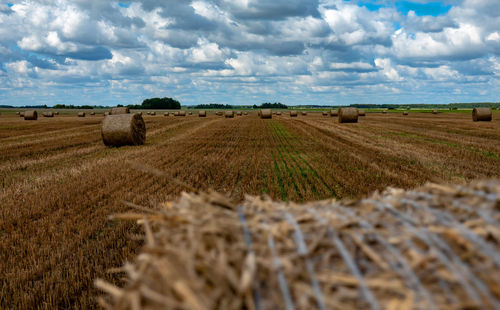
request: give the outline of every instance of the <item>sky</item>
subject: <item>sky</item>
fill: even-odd
[[[0,105],[52,105],[56,104],[95,105],[140,104],[144,98],[171,97],[186,105],[213,103],[251,105],[266,102],[280,102],[291,105],[307,104],[318,105],[442,103],[500,101],[500,0],[484,0],[401,1],[393,0],[148,0],[134,1],[72,0],[0,1]]]

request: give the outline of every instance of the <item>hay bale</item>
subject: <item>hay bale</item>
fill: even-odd
[[[174,112],[173,113],[174,116],[179,116],[179,111],[176,111]]]
[[[240,111],[239,111],[235,114],[238,116],[242,116],[242,112]]]
[[[164,116],[167,117],[169,116],[169,112],[164,112]]]
[[[283,112],[279,111],[276,113],[278,116],[282,114],[282,113]]]
[[[298,116],[298,112],[294,110],[292,111],[290,111],[290,117],[297,117]]]
[[[217,111],[216,114],[218,116],[223,116],[223,112],[221,111]]]
[[[246,111],[242,114],[247,115],[248,115],[248,112]]]
[[[491,121],[492,119],[492,113],[491,108],[474,108],[472,112],[472,117],[474,122],[481,121]]]
[[[104,118],[101,129],[101,134],[103,141],[106,146],[140,145],[144,144],[146,137],[146,127],[143,119],[141,115],[136,113],[134,114],[125,114],[109,115]]]
[[[335,117],[338,116],[338,110],[336,109],[331,109],[330,111],[330,115],[331,117]]]
[[[307,112],[306,111],[302,111],[301,113],[303,116],[307,116]]]
[[[111,304],[110,309],[159,309],[163,308],[188,309],[377,309],[492,309],[500,295],[498,290],[500,242],[497,223],[500,180],[489,180],[466,185],[429,184],[413,190],[389,189],[360,200],[341,201],[331,200],[303,204],[278,202],[249,196],[242,202],[233,201],[218,193],[183,193],[177,201],[135,208],[130,212],[112,218],[143,224],[145,245],[133,260],[127,258],[122,290],[100,279],[94,283],[106,293],[105,300]],[[290,292],[284,299],[283,286]],[[481,283],[483,289],[478,289],[475,283]]]
[[[339,123],[354,123],[358,122],[358,109],[356,108],[340,108],[338,112],[338,119]]]
[[[358,116],[366,116],[366,115],[364,110],[358,110]]]
[[[403,115],[407,116],[405,115],[409,115],[408,111],[404,111],[403,114]]]
[[[226,119],[227,118],[234,118],[234,111],[225,111],[224,115]]]
[[[116,108],[112,108],[110,112],[110,115],[127,114],[130,113],[129,108],[127,107],[114,107]]]
[[[323,111],[322,114],[324,116],[328,116],[328,112],[327,111]]]
[[[24,112],[20,112],[19,115],[19,117],[23,117],[24,119]]]
[[[37,120],[38,116],[37,111],[35,110],[28,110],[23,113],[24,120]]]
[[[19,111],[15,113],[17,114],[15,115],[18,115],[19,117],[20,113]]]
[[[198,111],[198,116],[201,117],[206,117],[207,115],[206,111],[205,110],[202,110]]]
[[[178,116],[182,116],[185,117],[186,115],[186,111],[185,110],[181,110],[180,112],[179,110]]]
[[[272,117],[272,110],[270,109],[264,109],[260,110],[260,118],[265,119],[271,119]]]
[[[90,112],[90,115],[94,116],[95,114],[95,112]]]
[[[387,110],[383,110],[382,112],[383,114],[387,114]]]
[[[55,115],[59,115],[59,112],[57,110],[55,113],[54,111]]]
[[[432,113],[433,114],[438,114],[438,111],[437,110],[433,110]]]
[[[42,113],[43,117],[47,117],[51,118],[49,117],[54,117],[54,112],[44,112]]]
[[[105,113],[104,111],[104,116],[106,116],[110,115],[108,111],[106,111]]]
[[[155,116],[157,114],[155,113],[157,112],[154,111],[150,112],[151,117],[152,116]]]
[[[194,113],[191,111],[187,114],[192,115]]]
[[[84,112],[78,112],[77,116],[80,117],[85,117],[86,113]]]
[[[142,113],[144,112],[140,111],[136,113],[142,116],[144,114]]]

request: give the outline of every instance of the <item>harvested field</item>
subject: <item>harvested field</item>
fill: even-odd
[[[141,242],[131,237],[140,230],[133,224],[107,220],[108,215],[129,210],[121,200],[147,206],[174,199],[186,188],[171,180],[134,169],[130,163],[140,163],[158,169],[192,187],[206,190],[210,188],[227,194],[236,201],[243,199],[246,193],[256,195],[265,194],[276,200],[301,202],[329,198],[358,198],[388,186],[411,188],[429,181],[459,183],[478,178],[499,177],[500,170],[500,114],[495,112],[491,122],[472,122],[470,114],[452,113],[437,114],[412,112],[408,117],[398,113],[373,113],[353,124],[339,124],[336,118],[325,118],[319,113],[309,113],[308,117],[290,118],[288,112],[269,120],[259,119],[255,113],[230,121],[207,112],[207,117],[167,118],[146,117],[147,137],[145,146],[134,147],[108,148],[103,145],[100,133],[101,118],[78,118],[73,114],[27,122],[14,114],[0,116],[0,202],[0,275],[0,308],[91,308],[96,306],[93,297],[99,294],[93,287],[93,279],[100,277],[118,285],[122,284],[119,276],[106,273],[107,269],[117,267],[136,254]]]

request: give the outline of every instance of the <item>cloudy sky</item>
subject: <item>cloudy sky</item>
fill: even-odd
[[[185,104],[211,103],[248,104],[278,101],[289,104],[312,104],[333,105],[357,103],[439,103],[485,101],[500,101],[500,0],[446,0],[440,1],[352,0],[147,0],[122,2],[102,0],[39,0],[35,1],[0,1],[0,104],[20,105],[35,104],[84,104],[99,105],[136,104],[149,97],[173,97]]]

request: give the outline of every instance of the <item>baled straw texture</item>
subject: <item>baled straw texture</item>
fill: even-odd
[[[234,111],[225,111],[224,115],[226,119],[227,118],[233,118],[234,116]]]
[[[169,112],[164,112],[164,116],[167,117],[169,116]]]
[[[302,111],[301,113],[304,117],[305,115],[306,117],[307,113],[306,111]]]
[[[491,121],[492,119],[492,113],[491,108],[474,108],[472,113],[472,117],[474,122],[481,121]]]
[[[248,115],[248,112],[246,111],[243,112],[244,115]]]
[[[128,281],[124,288],[119,288],[101,280],[96,280],[96,286],[107,293],[106,298],[100,298],[100,303],[114,309],[178,309],[496,309],[500,303],[500,181],[494,180],[473,183],[467,186],[449,186],[430,184],[416,190],[388,189],[384,192],[359,201],[321,201],[301,205],[280,203],[247,196],[245,202],[236,205],[218,193],[183,194],[178,201],[167,203],[155,209],[136,207],[139,211],[112,217],[138,221],[145,229],[145,245],[133,263],[127,263],[123,268]]]
[[[85,117],[85,114],[87,113],[83,112],[78,112],[77,116],[80,117]]]
[[[49,118],[54,117],[54,112],[48,111],[47,112],[43,112],[42,114],[44,117],[48,117]]]
[[[102,123],[101,133],[103,141],[106,146],[140,145],[144,144],[146,137],[146,127],[143,119],[141,115],[136,113],[132,114],[127,114],[109,115],[105,117]]]
[[[216,115],[219,116],[223,116],[223,112],[222,111],[218,111],[217,113],[216,111]]]
[[[271,119],[272,117],[272,110],[270,109],[264,109],[260,110],[260,117],[263,119]]]
[[[90,112],[90,115],[94,116],[95,114],[95,112]]]
[[[281,111],[277,111],[276,113],[278,116],[282,114],[282,112]]]
[[[242,112],[240,111],[239,111],[235,114],[238,116],[242,116]]]
[[[19,115],[19,117],[23,117],[24,119],[24,112],[20,112]]]
[[[192,115],[193,115],[193,112],[191,111],[187,114]]]
[[[155,113],[157,112],[154,111],[150,112],[151,117],[152,116],[155,116],[157,114]]]
[[[104,116],[106,116],[110,115],[108,111],[106,111],[105,113],[104,111]]]
[[[366,114],[364,110],[358,110],[358,116],[366,116]]]
[[[128,107],[114,107],[116,108],[112,108],[110,112],[110,115],[125,114],[131,113],[130,112]]]
[[[185,110],[181,110],[180,112],[179,110],[179,116],[181,116],[185,117],[186,115],[186,111]]]
[[[24,120],[37,120],[38,116],[37,111],[35,110],[27,110],[29,111],[25,111],[22,116],[24,117]]]
[[[324,116],[328,116],[328,112],[327,111],[323,111],[322,114]]]
[[[358,109],[356,108],[340,108],[338,111],[338,119],[339,123],[356,123],[358,120]]]
[[[207,115],[205,110],[201,110],[198,112],[198,116],[201,117],[206,117],[206,115]]]
[[[331,109],[330,112],[330,116],[333,117],[337,117],[338,115],[338,110],[336,109]]]
[[[174,112],[173,113],[174,116],[179,116],[179,111],[176,111]]]
[[[290,111],[290,117],[297,117],[298,116],[298,112],[294,110],[295,111]]]

